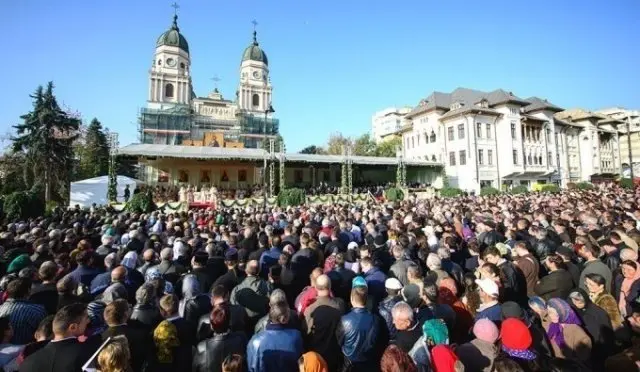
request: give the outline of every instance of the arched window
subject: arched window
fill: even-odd
[[[157,65],[161,65],[162,64],[162,60],[160,58],[157,62]]]
[[[180,68],[183,69],[185,68],[185,65],[182,61],[180,64]]]
[[[173,84],[169,84],[171,83],[167,84],[166,83],[165,90],[165,97],[174,97],[174,88]]]
[[[252,106],[256,107],[260,105],[260,98],[258,94],[253,94],[252,99]]]

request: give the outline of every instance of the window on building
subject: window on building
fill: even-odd
[[[540,154],[537,158],[537,164],[539,165],[543,165],[543,158]]]
[[[455,152],[450,152],[449,155],[449,161],[452,166],[456,165],[456,156]]]
[[[407,149],[411,146],[409,146],[410,144],[409,139],[407,136],[406,141],[406,147]]]
[[[436,156],[434,155],[432,155],[431,159],[434,163],[436,160]]]
[[[518,152],[517,150],[513,150],[512,154],[513,158],[512,160],[514,165],[518,165]]]
[[[487,150],[487,164],[489,165],[493,165],[493,150]]]
[[[428,134],[425,131],[424,136],[424,140],[425,144],[428,144],[429,142]]]
[[[482,123],[477,123],[476,126],[476,132],[477,138],[482,138]]]
[[[553,165],[553,156],[552,152],[548,152],[548,164],[549,166]]]
[[[411,147],[414,148],[415,146],[415,137],[412,136],[411,139]]]
[[[463,124],[459,124],[458,127],[458,138],[460,139],[464,139],[465,137],[465,125]]]
[[[185,68],[185,65],[182,61],[180,64],[180,68],[183,69]]]
[[[174,97],[174,88],[173,84],[170,83],[165,85],[165,97],[169,97],[170,98]]]
[[[540,164],[538,162],[538,157],[536,156],[533,157],[534,163],[536,165]]]
[[[162,65],[162,61],[160,58],[157,62],[157,65]]]
[[[459,165],[466,165],[466,152],[465,150],[461,150],[459,153],[460,161]]]
[[[551,134],[551,130],[550,128],[546,128],[546,138],[548,143],[551,143],[551,138],[552,138]]]
[[[434,143],[435,141],[436,143],[436,135],[434,131],[432,130],[430,137],[430,142]]]
[[[516,128],[516,122],[511,122],[511,135],[512,139],[517,139]]]
[[[532,165],[533,159],[531,155],[529,154],[527,157],[527,162],[526,162],[528,165]]]
[[[510,109],[510,113],[513,115],[517,115],[519,110],[517,108],[511,107]]]
[[[420,146],[420,135],[418,134],[417,133],[416,138],[417,146]]]
[[[449,141],[453,141],[455,139],[454,136],[454,128],[452,127],[448,127],[448,139]]]
[[[487,139],[491,139],[492,138],[492,134],[491,129],[492,129],[491,124],[487,123],[486,126],[486,137]]]
[[[258,94],[253,94],[252,99],[252,103],[253,107],[256,107],[260,105],[260,98]]]
[[[485,152],[481,149],[479,149],[478,152],[478,163],[479,165],[483,165],[484,163],[484,159],[483,152]]]

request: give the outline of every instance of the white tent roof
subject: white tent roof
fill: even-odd
[[[94,203],[97,205],[104,205],[108,204],[107,195],[109,180],[109,176],[101,176],[71,183],[70,192],[70,206],[80,205],[82,207],[89,207]],[[137,185],[141,185],[145,182],[128,177],[119,175],[117,177],[117,202],[124,202],[124,191],[127,185],[129,185],[131,196]]]

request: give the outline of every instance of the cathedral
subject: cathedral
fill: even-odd
[[[140,142],[146,144],[248,148],[262,148],[264,142],[279,136],[279,121],[273,116],[272,99],[272,87],[269,72],[269,62],[266,54],[260,47],[255,29],[252,41],[242,54],[239,72],[239,82],[234,99],[224,98],[217,88],[204,97],[196,95],[192,83],[190,50],[187,40],[178,27],[178,15],[174,14],[172,26],[157,38],[154,56],[149,73],[149,88],[146,108],[141,109],[139,117]]]

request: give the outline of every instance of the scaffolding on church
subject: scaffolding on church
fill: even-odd
[[[140,143],[151,144],[180,145],[182,141],[191,137],[191,132],[193,120],[191,110],[187,107],[177,107],[170,110],[162,110],[143,108],[140,111],[140,115],[138,119],[140,138]]]

